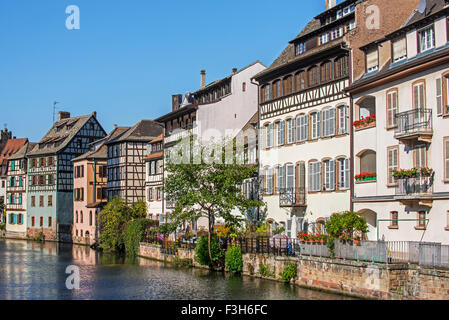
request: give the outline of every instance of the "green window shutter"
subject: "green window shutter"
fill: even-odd
[[[23,169],[23,160],[20,160],[19,163],[19,168],[22,169]]]
[[[15,169],[15,161],[11,161],[11,170],[14,171]]]

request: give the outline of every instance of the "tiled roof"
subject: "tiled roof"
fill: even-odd
[[[164,152],[159,152],[157,153],[151,154],[146,156],[144,159],[145,160],[149,160],[158,158],[162,158],[164,154],[162,153]]]
[[[74,162],[87,159],[107,159],[107,148],[106,144],[111,140],[118,137],[128,130],[131,127],[115,127],[107,136],[97,141],[93,142],[93,144],[99,144],[99,147],[71,160]]]
[[[12,156],[8,159],[11,160],[17,160],[22,159],[26,157],[28,151],[33,149],[36,145],[37,143],[28,142],[17,152]]]
[[[150,141],[162,133],[162,129],[163,125],[162,124],[152,120],[142,120],[118,137],[107,142],[107,144],[129,141],[146,142]]]
[[[22,149],[22,148],[28,141],[27,137],[22,139],[9,139],[7,142],[0,155],[0,163],[2,163],[17,152]]]
[[[149,143],[154,143],[158,142],[163,141],[163,134],[161,134],[158,136]]]
[[[75,136],[78,132],[88,121],[93,115],[89,115],[64,119],[55,123],[52,127],[37,145],[28,153],[29,156],[49,154],[53,154],[58,152],[66,147]],[[55,142],[60,142],[56,147]]]

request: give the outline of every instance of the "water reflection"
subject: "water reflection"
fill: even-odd
[[[254,300],[269,299],[273,300],[302,299],[348,299],[339,296],[312,291],[272,281],[243,277],[235,277],[200,269],[175,269],[170,265],[140,258],[130,259],[111,254],[102,254],[83,246],[47,242],[42,244],[33,242],[10,240],[0,240],[0,299],[191,299],[245,299]],[[80,290],[68,290],[65,285],[67,276],[66,269],[70,265],[77,265],[80,271]]]

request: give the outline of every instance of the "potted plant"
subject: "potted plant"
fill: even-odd
[[[355,236],[353,239],[354,244],[357,245],[361,245],[361,240],[359,236]]]

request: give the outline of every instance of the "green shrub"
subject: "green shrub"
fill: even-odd
[[[284,269],[279,275],[281,276],[281,280],[287,283],[288,283],[292,280],[290,279],[295,279],[296,281],[297,275],[297,264],[295,263],[287,263],[284,268]]]
[[[240,247],[238,246],[234,246],[226,251],[225,263],[228,270],[230,272],[233,274],[237,274],[242,272],[243,270],[243,265],[242,252]]]
[[[139,218],[128,223],[125,229],[124,238],[125,251],[128,256],[136,256],[138,252],[140,242],[142,241],[146,228],[150,225],[151,221],[147,219],[143,218]]]
[[[6,224],[5,223],[1,223],[0,221],[0,231],[5,231],[6,229]]]
[[[35,241],[40,242],[44,242],[45,240],[45,236],[42,230],[41,232],[40,230],[39,234],[38,234],[32,239]]]
[[[202,265],[209,266],[213,265],[211,261],[210,261],[208,245],[208,236],[202,236],[198,241],[195,250],[195,261]],[[219,241],[217,235],[211,235],[211,253],[213,261],[215,265],[222,263],[222,261],[224,254],[220,247]]]
[[[330,237],[329,237],[326,245],[330,252],[330,258],[333,259],[335,258],[335,242],[334,238]]]
[[[278,227],[277,229],[273,230],[272,234],[275,235],[281,234],[285,232],[285,227],[283,226]]]
[[[191,259],[182,259],[176,256],[173,261],[172,263],[175,268],[189,268],[193,266]]]
[[[356,213],[351,211],[346,211],[341,213],[333,214],[325,226],[328,234],[335,238],[341,238],[345,239],[348,238],[352,239],[355,232],[359,233],[364,234],[368,232],[368,228],[366,220],[362,217]]]
[[[274,277],[274,272],[271,272],[269,266],[265,264],[261,263],[259,265],[259,273],[261,276],[268,277]]]

